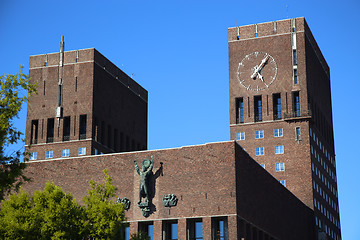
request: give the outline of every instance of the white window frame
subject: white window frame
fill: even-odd
[[[78,149],[78,153],[79,157],[81,155],[86,155],[86,147],[81,147]]]
[[[276,128],[278,129],[274,129],[274,137],[283,137],[283,128]]]
[[[274,164],[277,166],[275,166],[276,170],[276,172],[281,172],[285,171],[285,163],[280,162],[282,163],[278,163]]]
[[[62,149],[62,157],[69,157],[70,150],[68,149]]]
[[[236,140],[245,140],[245,132],[237,132],[236,135]]]
[[[264,147],[257,147],[256,150],[256,156],[260,156],[264,155]]]
[[[37,158],[37,152],[32,152],[31,154],[30,152],[30,156],[29,160],[36,160]]]
[[[256,130],[255,133],[255,139],[260,139],[264,138],[264,130]]]
[[[49,159],[53,158],[53,150],[48,150],[50,151],[46,151],[45,155],[45,159]]]
[[[279,180],[279,184],[280,182],[285,188],[286,186],[286,180]]]
[[[279,146],[275,146],[275,154],[283,154],[284,152],[284,146],[282,145],[277,145]]]

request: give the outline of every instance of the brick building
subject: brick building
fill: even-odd
[[[125,214],[131,226],[123,231],[126,240],[131,233],[141,230],[147,232],[155,239],[242,239],[250,240],[279,239],[341,239],[337,195],[334,145],[332,123],[329,69],[303,17],[281,21],[229,28],[230,133],[232,141],[162,150],[145,151],[147,143],[147,91],[139,85],[94,49],[88,49],[64,52],[64,44],[62,40],[60,53],[30,56],[30,75],[38,84],[38,94],[29,98],[26,137],[26,146],[32,155],[25,173],[34,180],[24,186],[25,190],[32,191],[43,188],[46,181],[53,182],[80,200],[86,194],[89,179],[100,181],[103,177],[102,170],[107,168],[119,190],[117,196],[131,203]],[[139,162],[154,157],[155,164],[150,180],[151,190],[151,201],[146,205],[138,204],[140,179],[134,167],[134,159]],[[175,199],[176,204],[171,206],[167,204]]]
[[[29,96],[26,127],[26,147],[31,146],[31,160],[38,160],[81,155],[94,155],[102,153],[108,153],[141,150],[147,149],[147,91],[102,55],[95,48],[64,52],[64,42],[61,41],[61,52],[31,56],[30,61],[29,73],[32,82],[37,82],[38,86],[37,94]]]
[[[333,130],[330,83],[330,70],[304,18],[286,20],[229,28],[228,34],[229,48],[230,115],[230,127],[231,139],[235,140],[261,165],[309,207],[314,209],[316,225],[325,231],[327,235],[333,239],[340,239],[340,229]]]

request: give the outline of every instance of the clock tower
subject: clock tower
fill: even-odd
[[[314,211],[316,225],[321,231],[325,231],[329,239],[341,239],[339,216],[332,116],[330,80],[330,70],[304,18],[297,18],[285,20],[228,28],[229,66],[230,134],[232,140],[236,140],[248,153],[252,157],[290,191]]]

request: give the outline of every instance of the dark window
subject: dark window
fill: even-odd
[[[68,116],[69,117],[64,117],[63,122],[63,141],[69,141],[70,139],[70,117]]]
[[[262,100],[261,96],[254,96],[254,110],[255,118],[255,122],[262,121]]]
[[[281,95],[279,94],[274,94],[273,97],[273,108],[274,120],[277,120],[282,118],[281,105]]]
[[[301,139],[300,135],[301,137],[301,131],[300,127],[296,127],[296,140],[301,140]]]
[[[32,120],[31,125],[31,137],[30,144],[37,144],[38,136],[38,120]]]
[[[155,239],[153,238],[154,228],[153,222],[143,222],[139,223],[139,231],[141,231],[147,234],[150,238],[151,240]]]
[[[47,143],[50,143],[54,141],[54,118],[49,118],[47,121]]]
[[[198,219],[194,220],[188,220],[187,225],[188,232],[189,236],[189,240],[202,240],[203,238],[203,224],[201,219]]]
[[[294,69],[294,84],[298,84],[298,74],[297,69]]]
[[[293,51],[293,64],[296,65],[297,65],[297,52],[295,48]]]
[[[244,111],[243,98],[236,98],[236,124],[241,123],[245,122],[244,121]]]
[[[228,239],[227,228],[227,218],[212,218],[212,239],[217,240],[226,240]]]
[[[80,122],[79,135],[79,139],[86,139],[86,132],[87,128],[86,130],[87,124],[87,115],[80,115]]]
[[[178,225],[177,221],[164,221],[163,223],[163,227],[164,239],[167,240],[177,240],[178,238]]]
[[[99,141],[98,137],[99,139],[99,129],[98,122],[97,118],[94,118],[93,127],[93,139],[98,142]]]
[[[62,98],[63,92],[63,87],[60,83],[60,85],[58,85],[58,106],[62,106],[62,100],[63,96]]]
[[[299,92],[293,92],[293,111],[294,117],[299,117],[300,115],[300,105]]]

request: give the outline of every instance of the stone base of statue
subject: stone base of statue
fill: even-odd
[[[139,203],[138,204],[138,205],[141,210],[144,217],[148,217],[150,214],[150,207],[149,202],[141,202]]]

